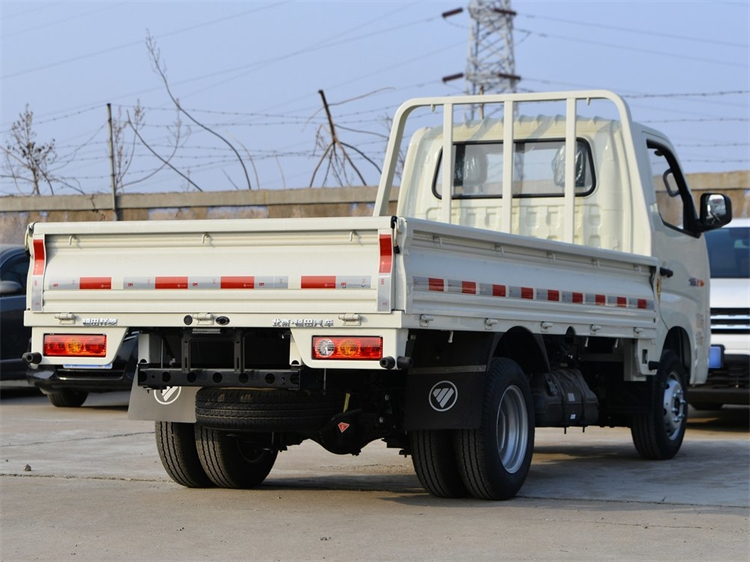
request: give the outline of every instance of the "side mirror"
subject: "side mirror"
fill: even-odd
[[[24,292],[22,285],[17,282],[7,280],[9,281],[0,281],[0,296],[10,296],[14,295],[23,294]]]
[[[701,195],[700,204],[699,230],[702,232],[711,230],[722,227],[730,222],[732,218],[732,209],[731,200],[726,195],[714,193],[706,193]]]

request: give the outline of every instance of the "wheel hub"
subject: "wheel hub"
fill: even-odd
[[[663,402],[663,409],[665,426],[668,438],[672,440],[678,436],[685,419],[687,406],[682,385],[678,378],[673,373],[668,378],[664,393]]]
[[[509,386],[505,392],[501,400],[498,411],[497,430],[497,445],[500,458],[503,466],[508,473],[516,473],[523,464],[528,438],[528,421],[526,405],[521,390],[515,386]]]

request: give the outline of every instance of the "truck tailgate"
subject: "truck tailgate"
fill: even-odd
[[[33,266],[30,273],[29,309],[33,312],[103,315],[204,312],[265,313],[280,314],[353,311],[371,313],[390,311],[391,217],[356,217],[358,218],[238,220],[105,223],[38,223],[33,226],[32,251]]]

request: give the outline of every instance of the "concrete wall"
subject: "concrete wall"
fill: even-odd
[[[215,192],[140,194],[118,196],[116,202],[118,220],[162,220],[315,217],[372,216],[377,186],[359,187]],[[27,223],[34,222],[111,221],[114,217],[112,195],[73,195],[49,197],[0,197],[0,243],[22,243]],[[395,212],[397,189],[390,204],[391,212]]]
[[[115,203],[119,220],[160,220],[242,218],[332,217],[339,216],[368,216],[372,214],[377,188],[373,186],[361,187],[182,193],[136,194],[118,196]],[[109,221],[114,219],[112,195],[101,194],[46,197],[10,196],[0,197],[0,243],[23,243],[26,225],[31,222]],[[711,174],[688,174],[688,181],[697,198],[704,191],[718,191],[731,196],[735,217],[750,217],[750,171]],[[395,189],[390,206],[390,212],[395,213]]]

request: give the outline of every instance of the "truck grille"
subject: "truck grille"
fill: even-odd
[[[732,334],[750,333],[750,308],[711,308],[711,333]]]

